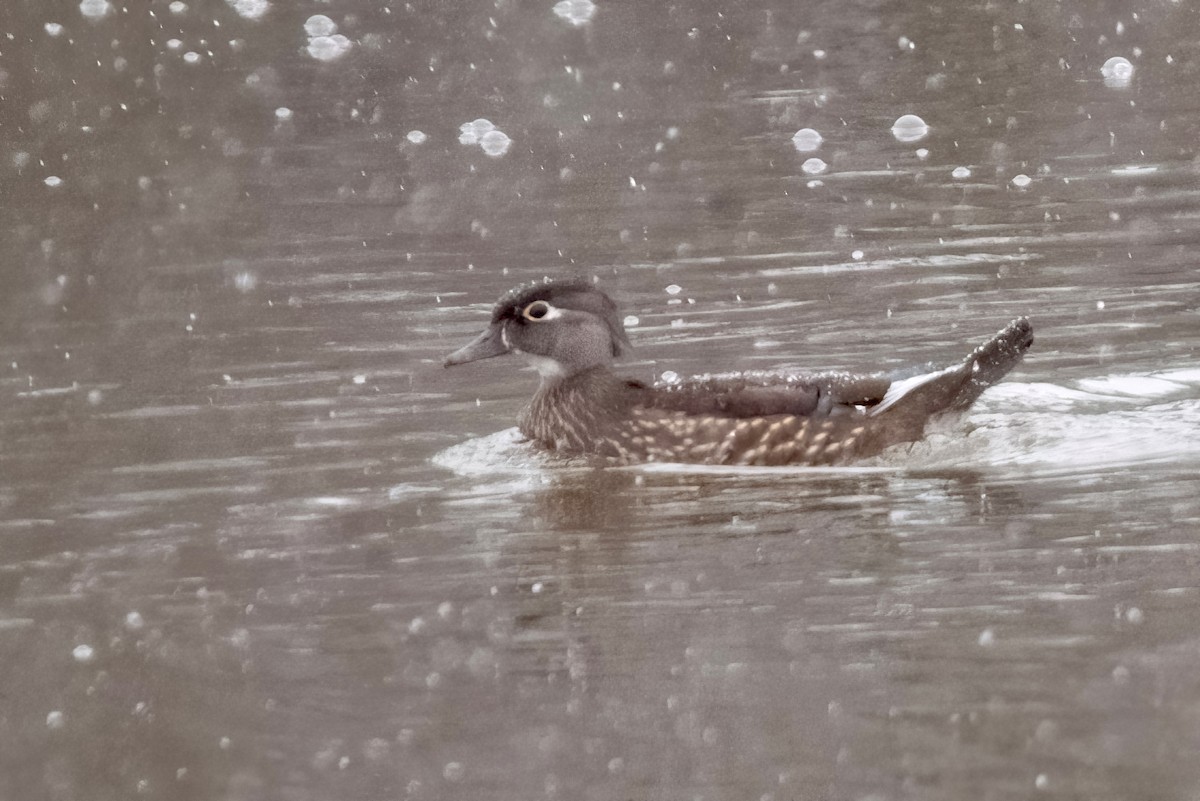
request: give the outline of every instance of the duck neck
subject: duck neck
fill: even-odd
[[[622,382],[615,377],[608,366],[596,366],[568,375],[543,375],[541,385],[520,417],[519,428],[525,436],[547,447],[568,452],[588,452],[598,435],[610,425],[615,415],[620,414],[621,404],[617,396],[617,388]]]

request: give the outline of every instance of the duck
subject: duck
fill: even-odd
[[[877,455],[892,446],[922,440],[929,421],[937,416],[965,411],[987,389],[1010,372],[1033,344],[1033,327],[1025,316],[1013,320],[961,360],[939,369],[896,374],[833,372],[801,373],[758,371],[722,373],[654,384],[623,376],[613,369],[614,360],[632,348],[615,302],[592,281],[585,279],[544,279],[512,288],[495,302],[485,331],[443,359],[447,368],[511,354],[524,358],[541,375],[540,385],[518,419],[519,432],[538,447],[567,456],[594,457],[612,465],[629,465],[660,462],[731,466],[838,466]]]

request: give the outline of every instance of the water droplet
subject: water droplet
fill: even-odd
[[[319,14],[308,17],[304,24],[304,29],[309,37],[331,36],[337,32],[338,27],[334,21],[326,15]]]
[[[248,19],[258,19],[265,15],[270,8],[269,0],[226,0],[227,4],[231,6],[241,17]]]
[[[1105,61],[1101,69],[1101,73],[1104,79],[1105,85],[1111,88],[1121,88],[1129,85],[1134,73],[1134,67],[1128,59],[1118,56],[1114,56]]]
[[[799,130],[793,135],[792,140],[793,145],[798,152],[811,152],[816,150],[821,146],[823,139],[820,134],[816,130],[809,128],[804,128]]]
[[[463,123],[460,127],[459,143],[466,145],[478,144],[482,137],[495,129],[495,125],[490,121],[484,118],[480,118],[471,122]]]
[[[555,15],[576,27],[580,27],[590,22],[596,11],[596,7],[592,0],[560,0],[553,8]]]
[[[479,143],[484,152],[490,157],[497,158],[506,154],[511,146],[512,140],[500,130],[492,130],[482,136]]]
[[[343,57],[350,49],[352,44],[348,38],[340,34],[329,36],[318,36],[310,39],[306,50],[310,56],[318,60],[328,62]]]
[[[892,134],[898,141],[907,143],[919,141],[928,135],[930,129],[923,119],[916,115],[906,113],[895,121],[891,129]]]
[[[809,175],[815,175],[823,173],[827,168],[827,164],[819,158],[814,157],[806,160],[801,166],[802,172]]]
[[[82,0],[79,6],[81,13],[86,17],[93,19],[98,19],[102,18],[112,11],[112,5],[106,0]]]

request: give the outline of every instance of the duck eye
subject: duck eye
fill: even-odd
[[[550,314],[551,308],[547,302],[539,300],[531,303],[523,309],[522,314],[526,319],[537,321],[545,318]]]

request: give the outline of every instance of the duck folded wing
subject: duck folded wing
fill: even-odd
[[[784,415],[807,417],[835,416],[880,403],[892,382],[885,376],[838,373],[800,375],[776,373],[737,373],[699,377],[655,388],[649,392],[646,405],[659,409],[697,415],[716,415],[736,419]]]

